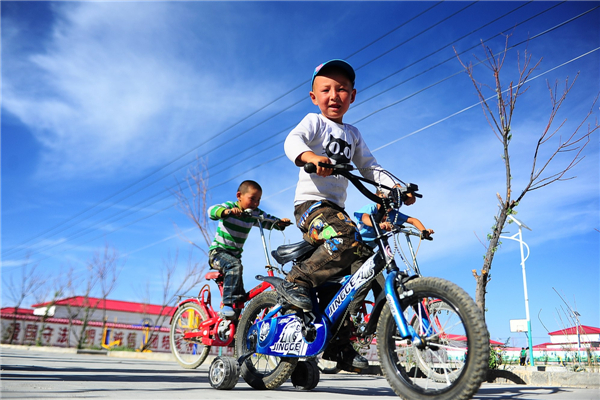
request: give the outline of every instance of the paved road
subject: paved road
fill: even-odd
[[[211,388],[208,379],[208,365],[204,365],[195,370],[184,370],[174,362],[149,360],[125,359],[94,355],[55,353],[1,347],[1,383],[0,395],[1,399],[67,399],[76,398],[97,399],[186,399],[237,400],[262,398],[267,399],[358,400],[366,396],[370,400],[384,399],[389,400],[398,399],[383,377],[347,374],[323,375],[317,388],[310,392],[296,391],[290,382],[275,391],[255,391],[241,379],[233,391],[218,391]],[[474,399],[561,400],[600,400],[600,392],[596,389],[545,387],[534,387],[519,385],[498,385],[484,384]]]

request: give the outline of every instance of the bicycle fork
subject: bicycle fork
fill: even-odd
[[[413,295],[413,291],[405,289],[403,284],[399,284],[402,289],[399,294],[396,288],[397,288],[399,271],[396,269],[389,272],[386,278],[385,287],[386,299],[389,305],[393,317],[396,323],[400,336],[404,339],[409,339],[417,346],[423,345],[424,343],[421,337],[415,330],[412,325],[408,323],[401,308],[400,301]],[[422,315],[421,319],[421,323],[423,327],[423,333],[431,333],[431,327],[426,313],[419,312],[419,315]],[[419,308],[423,307],[420,303]],[[421,309],[420,311],[425,311]]]

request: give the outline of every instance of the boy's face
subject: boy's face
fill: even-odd
[[[314,104],[318,106],[322,114],[329,119],[337,123],[342,123],[343,115],[348,111],[349,107],[355,100],[356,92],[348,78],[342,73],[336,71],[332,71],[323,75],[316,76],[314,80],[313,89],[309,94]]]
[[[237,192],[237,196],[239,207],[243,210],[250,209],[254,210],[259,206],[262,194],[262,191],[258,189],[250,187],[245,193]]]

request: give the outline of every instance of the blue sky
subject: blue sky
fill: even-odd
[[[481,39],[498,54],[505,47],[503,33],[512,34],[502,77],[506,82],[517,77],[517,58],[527,49],[540,64],[526,93],[518,101],[512,129],[511,157],[515,192],[520,192],[530,171],[533,148],[551,110],[547,84],[579,76],[553,126],[563,121],[562,138],[573,132],[589,110],[600,87],[600,11],[598,2],[209,2],[2,2],[2,305],[10,305],[4,281],[17,277],[26,253],[49,278],[72,268],[81,272],[94,253],[109,243],[123,256],[124,268],[112,298],[139,302],[147,286],[155,303],[161,300],[160,270],[164,260],[179,251],[182,264],[190,248],[177,234],[176,225],[192,239],[200,241],[190,222],[177,210],[169,190],[198,156],[204,159],[209,169],[210,204],[234,199],[237,186],[244,179],[256,179],[264,188],[262,208],[278,216],[292,218],[296,168],[283,154],[282,140],[306,113],[319,111],[309,100],[309,80],[315,66],[331,58],[345,58],[357,69],[357,99],[343,121],[357,125],[380,164],[405,181],[417,183],[425,197],[405,211],[436,231],[434,241],[421,244],[419,258],[423,274],[451,279],[474,296],[476,286],[470,270],[480,269],[485,251],[483,244],[497,210],[496,193],[503,191],[502,149],[482,114],[473,86],[454,55],[453,46],[467,62],[482,58]],[[548,342],[547,332],[568,326],[559,294],[580,314],[583,325],[599,326],[599,180],[598,135],[596,131],[570,179],[527,194],[516,215],[533,229],[523,234],[532,251],[526,265],[534,343]],[[487,298],[487,321],[492,338],[525,345],[525,334],[510,332],[508,320],[526,318],[518,243],[505,239],[493,263]],[[253,276],[265,270],[258,232],[253,232],[244,254],[247,289],[256,283]],[[272,246],[301,239],[297,228],[270,236]],[[350,191],[346,209],[353,211],[367,202],[355,191]],[[475,76],[489,84],[489,71],[477,64]],[[516,233],[515,225],[505,227],[507,236]],[[558,159],[554,168],[562,167],[568,156]],[[590,122],[599,116],[597,103]],[[204,262],[198,251],[194,260]]]

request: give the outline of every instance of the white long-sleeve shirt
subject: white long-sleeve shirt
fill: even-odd
[[[297,127],[290,132],[284,144],[284,149],[287,156],[294,164],[299,155],[310,150],[315,154],[328,157],[335,164],[352,162],[357,168],[372,168],[359,171],[364,177],[390,187],[395,184],[388,176],[377,172],[382,170],[365,143],[359,130],[353,125],[336,123],[319,114],[311,113],[306,116]],[[347,195],[348,180],[340,176],[334,176],[322,177],[315,174],[308,174],[300,167],[298,182],[295,195],[295,205],[312,200],[328,200],[344,208]]]

